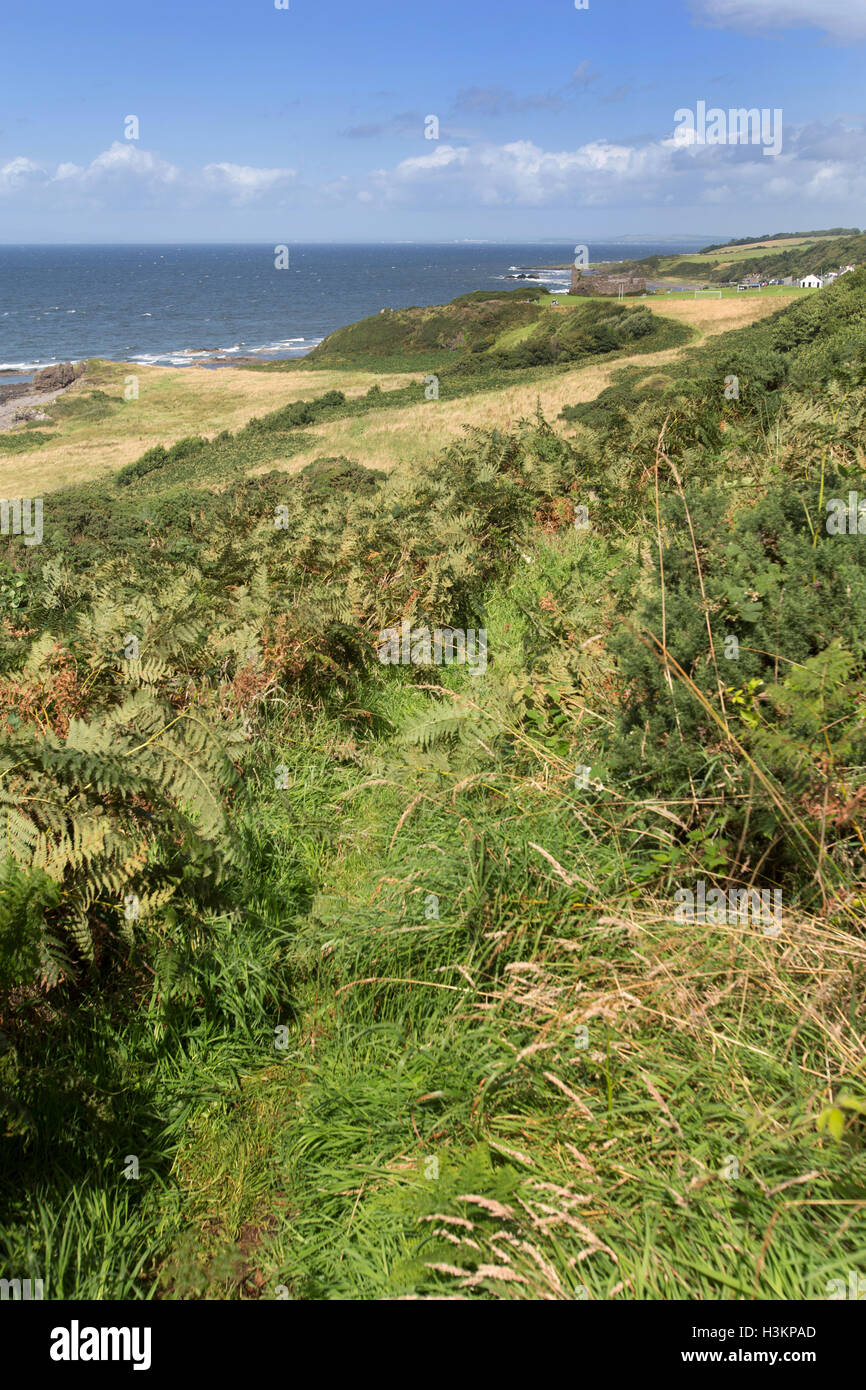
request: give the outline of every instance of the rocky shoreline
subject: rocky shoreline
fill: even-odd
[[[48,367],[35,373],[31,382],[0,382],[0,431],[9,430],[18,424],[47,418],[44,414],[44,406],[52,401],[85,372],[87,364],[67,362]]]

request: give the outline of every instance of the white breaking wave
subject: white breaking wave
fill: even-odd
[[[318,338],[294,337],[278,341],[255,347],[247,347],[243,342],[237,343],[228,348],[220,348],[212,350],[196,350],[188,349],[156,353],[142,353],[132,354],[128,360],[145,365],[167,365],[181,367],[191,365],[203,359],[207,360],[216,357],[225,357],[269,354],[299,356],[309,352],[324,339]]]
[[[42,370],[43,368],[51,366],[59,365],[59,358],[48,361],[22,362],[0,363],[0,372],[13,372],[24,373]]]

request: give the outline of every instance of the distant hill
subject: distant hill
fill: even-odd
[[[860,236],[861,228],[837,228],[804,232],[778,232],[757,237],[747,237],[731,240],[723,244],[709,245],[701,248],[701,255],[736,247],[755,246],[765,242],[784,240],[797,240],[810,238],[841,237]]]
[[[862,265],[866,260],[866,234],[856,234],[796,245],[788,249],[769,250],[750,255],[747,261],[719,259],[714,267],[709,267],[699,262],[674,262],[668,273],[674,275],[702,275],[711,283],[724,283],[738,278],[743,271],[773,278],[791,276],[797,278],[812,272],[819,273],[835,269],[844,264]]]
[[[756,274],[768,278],[800,277],[807,274],[833,270],[844,264],[863,265],[866,261],[866,233],[854,232],[836,237],[823,232],[805,236],[792,233],[766,239],[792,242],[789,247],[763,248],[760,242],[737,240],[724,247],[710,248],[687,258],[670,255],[654,255],[641,260],[620,262],[615,269],[620,273],[637,273],[656,280],[682,280],[713,284],[735,283],[743,274]]]

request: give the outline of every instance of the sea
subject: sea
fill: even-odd
[[[182,366],[218,357],[269,360],[304,356],[331,331],[381,310],[444,303],[467,291],[517,288],[530,273],[551,290],[564,292],[569,285],[571,264],[575,247],[570,243],[510,244],[483,241],[441,244],[290,244],[282,251],[266,245],[0,245],[0,372],[7,383],[55,362],[93,357],[144,364]],[[633,242],[589,245],[590,263],[696,250],[703,243]]]

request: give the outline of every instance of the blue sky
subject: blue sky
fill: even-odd
[[[4,77],[0,94],[0,241],[382,241],[600,239],[615,235],[744,234],[866,223],[866,0],[592,0],[579,11],[572,0],[291,0],[287,11],[270,0],[150,0],[146,3],[44,0],[34,7],[10,6],[4,18]],[[741,107],[782,111],[781,149],[768,156],[761,145],[674,140],[675,112],[701,103],[724,110]],[[125,117],[138,117],[138,139],[126,139]],[[426,117],[438,118],[438,139],[425,139]]]

